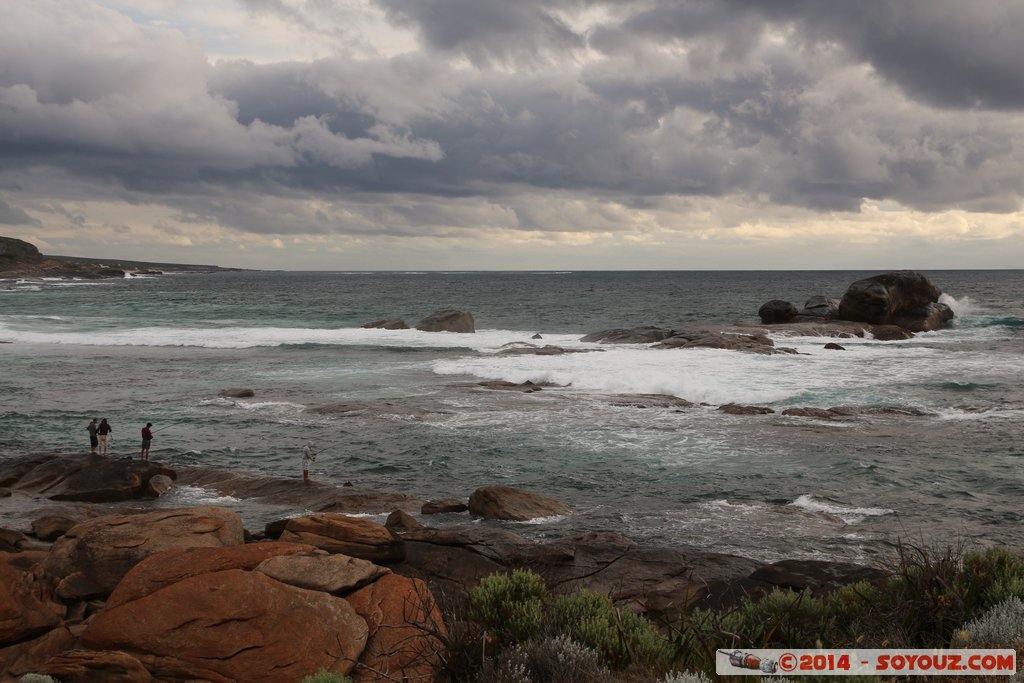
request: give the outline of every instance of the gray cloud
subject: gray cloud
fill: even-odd
[[[586,222],[529,206],[533,192],[648,207],[678,197],[742,197],[823,211],[858,211],[864,199],[891,200],[923,210],[1016,211],[1024,193],[1024,124],[1016,113],[1024,104],[1024,50],[1015,38],[1024,28],[1024,10],[1011,3],[907,0],[825,4],[808,0],[636,1],[378,0],[393,21],[416,31],[423,49],[398,56],[356,59],[341,53],[316,61],[258,64],[242,60],[209,65],[201,46],[178,31],[145,26],[97,5],[26,1],[13,3],[0,30],[0,172],[56,168],[64,192],[71,177],[87,183],[91,195],[142,203],[154,197],[179,212],[179,220],[217,223],[257,233],[437,234],[477,223],[524,230],[585,229]],[[307,26],[317,16],[280,0],[249,0],[248,8]],[[327,208],[295,209],[303,201],[332,205],[343,198],[352,212],[338,217]],[[0,222],[29,218],[23,211],[0,201]],[[599,17],[584,31],[583,16]],[[59,11],[65,22],[44,21]]]
[[[38,225],[38,222],[21,209],[11,205],[2,197],[0,197],[0,224],[13,225]]]

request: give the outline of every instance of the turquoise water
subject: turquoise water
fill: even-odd
[[[183,274],[102,282],[0,281],[0,342],[0,407],[0,446],[6,459],[42,451],[83,452],[88,418],[107,417],[115,427],[113,449],[118,456],[134,452],[142,424],[154,422],[153,458],[175,466],[227,467],[268,476],[297,476],[303,440],[312,439],[323,452],[313,471],[319,480],[401,491],[421,498],[466,497],[478,485],[501,484],[534,489],[574,505],[574,516],[512,527],[522,534],[547,536],[592,529],[611,529],[645,542],[696,545],[760,558],[832,556],[863,560],[886,553],[897,540],[940,544],[960,537],[981,544],[1022,542],[1019,498],[1024,489],[1024,274],[1020,271],[940,271],[926,273],[947,295],[958,316],[952,328],[904,342],[844,340],[845,352],[825,351],[821,338],[776,340],[801,352],[795,356],[756,356],[725,351],[589,345],[578,338],[603,328],[714,322],[756,322],[756,309],[769,298],[801,302],[814,294],[838,295],[863,272],[263,273]],[[722,414],[715,407],[731,402],[773,407],[894,406],[926,411],[925,417],[867,417],[838,421]],[[362,322],[401,317],[411,323],[440,308],[463,308],[475,314],[476,335],[360,329]],[[706,406],[683,411],[615,406],[613,396],[669,393]],[[202,490],[178,490],[170,503],[218,502],[238,506],[254,526],[280,514]],[[495,356],[507,342],[529,342],[537,332],[545,343],[599,350],[559,356]],[[483,390],[475,383],[492,379],[553,383],[535,394]],[[253,387],[255,398],[230,400],[216,396],[225,387]],[[344,413],[329,406],[356,403],[363,409]]]

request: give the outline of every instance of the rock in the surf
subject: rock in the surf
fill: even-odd
[[[475,322],[472,314],[466,311],[451,309],[443,309],[435,312],[419,321],[416,325],[416,330],[431,332],[439,332],[443,331],[461,333],[475,333]]]
[[[767,302],[761,306],[758,313],[763,324],[774,324],[790,322],[795,318],[798,312],[795,306],[790,302],[776,299]]]
[[[379,329],[396,330],[410,329],[405,320],[399,319],[381,319],[374,321],[365,323],[361,327],[365,329],[375,328]]]
[[[876,325],[896,324],[914,331],[923,331],[940,328],[953,317],[951,309],[944,304],[939,304],[938,300],[943,292],[926,277],[918,272],[904,270],[881,274],[852,283],[844,294],[839,305],[839,317],[845,320],[868,322]]]
[[[497,519],[523,521],[539,518],[571,514],[572,510],[568,505],[543,495],[505,486],[481,487],[471,494],[467,508],[471,514],[489,519]]]

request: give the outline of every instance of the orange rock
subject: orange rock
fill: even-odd
[[[337,514],[315,514],[290,519],[279,540],[312,545],[332,553],[338,553],[383,564],[402,561],[405,554],[403,541],[392,534],[385,526],[369,520]]]
[[[175,548],[149,556],[129,571],[117,586],[106,603],[108,608],[146,596],[168,585],[192,576],[231,569],[252,570],[270,557],[316,550],[311,546],[293,543],[265,542],[222,548]]]
[[[212,507],[200,507],[188,509],[160,511],[135,515],[109,515],[88,520],[75,526],[55,542],[45,563],[47,571],[62,579],[57,592],[63,598],[88,598],[108,595],[131,568],[150,555],[174,547],[216,547],[240,545],[244,542],[244,531],[241,520],[233,511]]]
[[[260,573],[234,569],[186,578],[147,596],[102,611],[91,620],[82,635],[82,645],[95,650],[125,650],[144,663],[156,679],[167,677],[158,667],[164,657],[178,665],[194,667],[192,678],[204,678],[202,671],[212,671],[227,678],[250,682],[292,683],[322,668],[345,675],[352,669],[366,645],[368,626],[347,601],[328,594],[285,585]]]
[[[442,639],[448,637],[443,618],[431,592],[423,581],[389,573],[372,584],[349,595],[346,599],[367,622],[370,630],[366,647],[357,667],[351,674],[356,683],[369,683],[380,680],[397,680],[426,683],[433,682],[443,648]]]
[[[59,680],[77,683],[150,683],[154,679],[140,661],[126,653],[118,651],[106,651],[70,650],[52,658],[43,666],[38,668],[38,672],[52,676]]]
[[[3,552],[0,556],[0,644],[14,643],[50,630],[60,624],[66,612],[65,606],[55,600],[50,581],[46,578],[40,565],[36,564],[30,569],[24,570],[10,563],[11,556]]]
[[[18,677],[27,673],[37,672],[43,664],[55,655],[74,647],[78,641],[66,627],[59,627],[33,640],[23,641],[0,650],[0,680],[7,680],[3,675]]]

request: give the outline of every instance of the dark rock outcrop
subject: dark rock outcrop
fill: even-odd
[[[590,353],[600,351],[599,349],[569,349],[554,345],[546,345],[539,347],[535,345],[521,342],[507,348],[500,349],[496,355],[531,355],[546,356],[561,355],[579,353]]]
[[[572,510],[569,506],[546,496],[510,487],[496,486],[479,488],[470,495],[468,507],[470,513],[488,519],[524,521],[539,518],[571,514]]]
[[[797,320],[832,320],[838,318],[839,312],[839,299],[831,298],[817,294],[806,301],[803,308],[797,313]]]
[[[768,355],[783,353],[795,353],[794,350],[782,347],[775,347],[775,343],[762,332],[753,330],[745,332],[740,332],[720,330],[692,330],[679,332],[655,345],[655,348],[688,349],[700,348],[721,349]]]
[[[878,325],[895,324],[897,319],[903,319],[905,323],[909,317],[917,317],[913,312],[920,309],[927,313],[929,304],[937,304],[941,291],[923,275],[917,272],[904,270],[891,272],[871,277],[852,283],[842,297],[839,307],[839,315],[842,319],[867,322]]]
[[[924,411],[910,408],[884,407],[869,407],[837,406],[826,409],[811,407],[788,408],[781,413],[786,416],[805,417],[812,417],[826,419],[867,416],[895,416],[918,417],[928,415]]]
[[[621,407],[628,407],[644,409],[651,408],[689,409],[699,405],[685,399],[673,395],[659,394],[637,394],[633,395],[621,395],[613,396],[609,401],[610,405]]]
[[[629,329],[617,328],[589,334],[581,338],[581,342],[608,344],[647,344],[661,341],[673,335],[675,330],[649,326]]]
[[[475,322],[472,315],[466,311],[451,309],[446,309],[435,312],[419,321],[416,325],[416,330],[431,332],[438,332],[475,333]]]
[[[525,393],[532,393],[543,390],[541,386],[528,380],[521,383],[517,383],[506,381],[494,380],[478,382],[478,385],[488,389],[496,390],[517,391]]]
[[[827,350],[847,350],[842,345],[832,342],[825,344],[823,348]]]
[[[136,460],[117,460],[94,455],[75,457],[48,455],[0,465],[0,482],[13,489],[39,494],[54,500],[92,502],[113,502],[136,499],[144,497],[149,479],[156,475],[164,475],[173,480],[177,476],[174,470],[153,462]]]
[[[730,403],[721,406],[717,409],[724,413],[734,415],[753,415],[772,414],[776,411],[770,408],[761,406],[753,406]]]
[[[762,322],[766,324],[786,323],[791,321],[797,316],[798,312],[795,306],[790,302],[776,299],[767,302],[760,307],[758,314]]]

